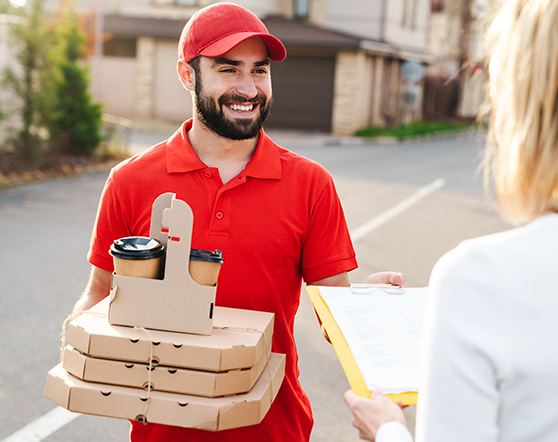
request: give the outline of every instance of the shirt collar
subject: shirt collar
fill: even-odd
[[[187,133],[192,128],[192,118],[183,123],[181,127],[167,140],[166,161],[168,173],[184,173],[206,168],[207,167],[198,157],[192,148],[188,140]],[[281,179],[281,161],[279,151],[279,147],[261,130],[258,144],[252,157],[246,166],[245,170],[247,175],[255,178],[270,179]]]

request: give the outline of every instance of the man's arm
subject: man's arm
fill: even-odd
[[[375,284],[388,284],[400,286],[404,285],[405,281],[404,273],[388,272],[377,272],[379,273],[372,274],[365,278],[364,283]],[[307,285],[324,286],[349,287],[350,283],[347,271],[342,273],[307,283]],[[316,314],[324,339],[331,343],[331,342],[323,324],[322,323],[316,312]]]
[[[307,285],[322,286],[330,286],[345,287],[349,287],[350,285],[348,274],[348,272],[342,272],[342,273],[321,279],[310,282],[307,282]]]
[[[72,313],[76,313],[90,308],[109,295],[111,285],[112,273],[106,270],[93,266],[92,267],[89,280],[85,289],[73,309]]]
[[[368,284],[389,284],[399,286],[403,286],[405,282],[405,277],[403,273],[393,272],[389,272],[379,272],[370,275],[364,279],[363,283]],[[322,286],[327,286],[350,287],[348,272],[342,272],[342,273],[311,282],[307,282],[307,285]]]

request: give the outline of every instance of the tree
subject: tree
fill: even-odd
[[[52,87],[49,88],[51,95],[49,107],[50,111],[47,125],[49,129],[53,148],[63,152],[82,155],[91,155],[100,143],[102,139],[101,129],[102,123],[100,104],[93,103],[88,88],[89,82],[87,68],[80,64],[80,59],[84,56],[86,36],[79,26],[79,18],[71,2],[68,2],[63,9],[60,19],[55,29],[54,33],[56,44],[51,53],[51,60],[53,67]]]
[[[5,13],[13,13],[14,7],[10,1],[11,0],[0,0],[0,13],[4,14]]]
[[[19,69],[6,69],[6,85],[11,88],[21,103],[17,112],[20,117],[22,126],[14,141],[15,148],[22,153],[25,158],[32,159],[38,155],[42,142],[40,130],[45,120],[45,104],[46,98],[41,79],[49,71],[48,64],[48,55],[51,43],[50,32],[48,28],[48,21],[41,7],[41,0],[33,0],[28,6],[15,9],[18,18],[11,26],[11,34]]]

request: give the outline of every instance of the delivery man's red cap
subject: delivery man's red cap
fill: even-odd
[[[223,2],[210,5],[197,11],[189,20],[183,29],[179,43],[178,52],[179,58],[188,62],[200,55],[208,57],[218,57],[229,51],[244,41],[254,37],[259,37],[266,45],[269,59],[273,61],[283,61],[286,56],[286,50],[280,40],[270,34],[265,26],[258,17],[246,9],[236,4]]]

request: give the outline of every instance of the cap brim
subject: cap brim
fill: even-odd
[[[209,45],[200,52],[200,55],[207,57],[218,57],[223,55],[228,52],[241,43],[251,38],[258,37],[263,41],[267,49],[269,59],[278,62],[283,61],[286,57],[286,50],[280,40],[269,34],[250,32],[243,32],[226,36],[219,40]]]

